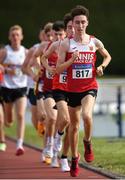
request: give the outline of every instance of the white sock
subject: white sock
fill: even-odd
[[[58,156],[58,152],[56,151],[55,150],[53,156],[56,157]]]
[[[57,131],[55,138],[60,138],[58,139],[62,138],[62,134],[61,136]]]
[[[48,137],[48,138],[47,142],[52,145],[53,145],[54,141],[54,140],[53,136],[52,136]]]
[[[23,147],[23,139],[18,139],[17,142],[17,148]]]

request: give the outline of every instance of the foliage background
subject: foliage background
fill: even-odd
[[[112,57],[112,62],[107,69],[106,73],[110,75],[125,75],[125,57],[124,53],[125,45],[125,1],[123,0],[65,0],[23,0],[19,1],[15,0],[5,0],[1,1],[0,10],[0,43],[4,44],[8,43],[8,33],[9,27],[15,24],[18,24],[22,26],[24,30],[24,39],[23,44],[28,48],[34,44],[38,42],[38,37],[39,29],[44,26],[45,23],[49,21],[62,20],[65,13],[69,12],[71,8],[72,8],[76,5],[80,4],[86,6],[90,11],[90,20],[88,29],[88,33],[94,35],[102,41],[110,53]]]

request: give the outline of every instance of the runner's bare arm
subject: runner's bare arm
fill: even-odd
[[[30,48],[27,54],[23,64],[22,67],[22,72],[25,74],[29,75],[28,72],[28,68],[27,70],[28,64],[33,54],[34,50],[33,46],[32,48]]]
[[[57,45],[56,41],[55,43],[54,41],[44,53],[44,56],[48,59],[51,55],[52,53],[56,51]]]
[[[3,61],[6,55],[6,53],[5,49],[1,49],[0,52],[0,72],[3,72],[4,74],[5,69],[3,65],[2,64]]]
[[[41,58],[41,62],[44,67],[51,73],[54,75],[56,72],[56,68],[54,67],[49,66],[48,61],[48,59],[43,55]]]
[[[0,64],[3,64],[3,62],[6,56],[6,49],[4,48],[0,50]]]
[[[105,48],[103,44],[100,40],[96,40],[96,45],[97,49],[102,56],[103,57],[103,61],[101,65],[97,67],[97,71],[96,71],[99,76],[102,76],[103,74],[104,69],[107,67],[111,60],[111,57],[109,53]]]
[[[40,46],[35,50],[34,54],[34,58],[36,58],[43,55],[43,53],[47,47],[48,43],[49,42],[42,42]]]
[[[6,56],[6,49],[4,48],[0,50],[0,67],[2,68],[0,68],[3,73],[5,73],[6,69],[7,66],[8,68],[8,64],[3,64],[3,62]]]
[[[41,45],[36,49],[34,49],[32,54],[27,64],[26,70],[27,74],[33,78],[33,79],[37,79],[34,77],[36,77],[36,73],[34,73],[33,68],[34,67],[36,67],[36,63],[39,62],[36,60],[40,59],[38,57],[43,54],[43,51],[46,46],[46,42],[45,42],[41,43]]]
[[[2,72],[10,75],[15,75],[15,70],[11,68],[11,65],[13,64],[4,63],[4,60],[6,56],[6,52],[7,53],[5,48],[3,49],[1,49],[0,52],[0,60],[1,68]]]
[[[54,43],[56,42],[52,43],[50,47],[49,47],[47,51],[45,51],[45,52],[41,58],[41,62],[43,65],[49,72],[54,74],[55,72],[55,68],[54,68],[50,66],[49,66],[48,62],[48,58],[50,57],[53,52],[55,52],[55,51],[57,47],[56,48],[56,43]]]
[[[56,68],[56,71],[59,73],[63,72],[65,70],[73,63],[76,58],[78,58],[79,54],[78,50],[77,52],[76,50],[72,55],[72,56],[69,60],[65,62],[66,55],[68,51],[69,47],[69,41],[70,40],[66,39],[61,43],[59,50],[59,55]]]

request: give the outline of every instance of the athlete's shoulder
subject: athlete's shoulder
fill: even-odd
[[[21,44],[19,51],[20,53],[24,53],[26,55],[28,52],[28,48],[22,45]]]
[[[10,47],[8,46],[10,45],[5,45],[4,47],[0,49],[0,53],[5,54],[6,54]]]
[[[26,55],[33,54],[33,53],[35,50],[35,48],[33,46],[28,49],[26,49]]]
[[[51,43],[50,44],[51,49],[52,48],[56,48],[58,45],[58,41],[56,41]]]
[[[58,40],[58,41],[53,42],[50,47],[51,47],[52,50],[53,48],[53,52],[55,50],[56,51],[60,46],[62,42],[62,40]]]
[[[43,41],[43,43],[42,41],[39,47],[39,49],[43,50],[44,49],[48,48],[50,46],[52,42],[47,41]]]
[[[28,50],[28,48],[22,45],[20,45],[20,50],[25,50],[23,51]]]
[[[101,49],[104,48],[104,45],[101,40],[96,37],[94,37],[93,40],[95,45],[97,49]]]
[[[8,44],[4,46],[6,47],[2,48],[6,50],[11,50],[12,49],[10,45]]]
[[[6,57],[7,55],[7,49],[4,47],[0,49],[0,62],[1,64]]]
[[[70,49],[69,48],[70,43],[70,39],[68,37],[66,38],[62,41],[61,42],[61,47],[62,47],[66,50]]]
[[[90,39],[96,42],[96,41],[100,40],[94,35],[89,35]]]
[[[40,45],[40,43],[37,43],[33,45],[33,48],[38,48]]]

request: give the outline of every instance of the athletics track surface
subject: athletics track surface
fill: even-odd
[[[51,168],[50,166],[40,162],[40,158],[41,152],[34,148],[28,147],[29,146],[24,146],[25,150],[25,154],[21,156],[15,156],[15,142],[9,139],[7,139],[7,148],[6,152],[0,152],[0,179],[56,179],[54,180],[59,179],[109,179],[109,178],[105,176],[92,171],[85,168],[80,167],[80,172],[78,177],[77,178],[71,177],[69,172],[61,172],[60,168]]]

